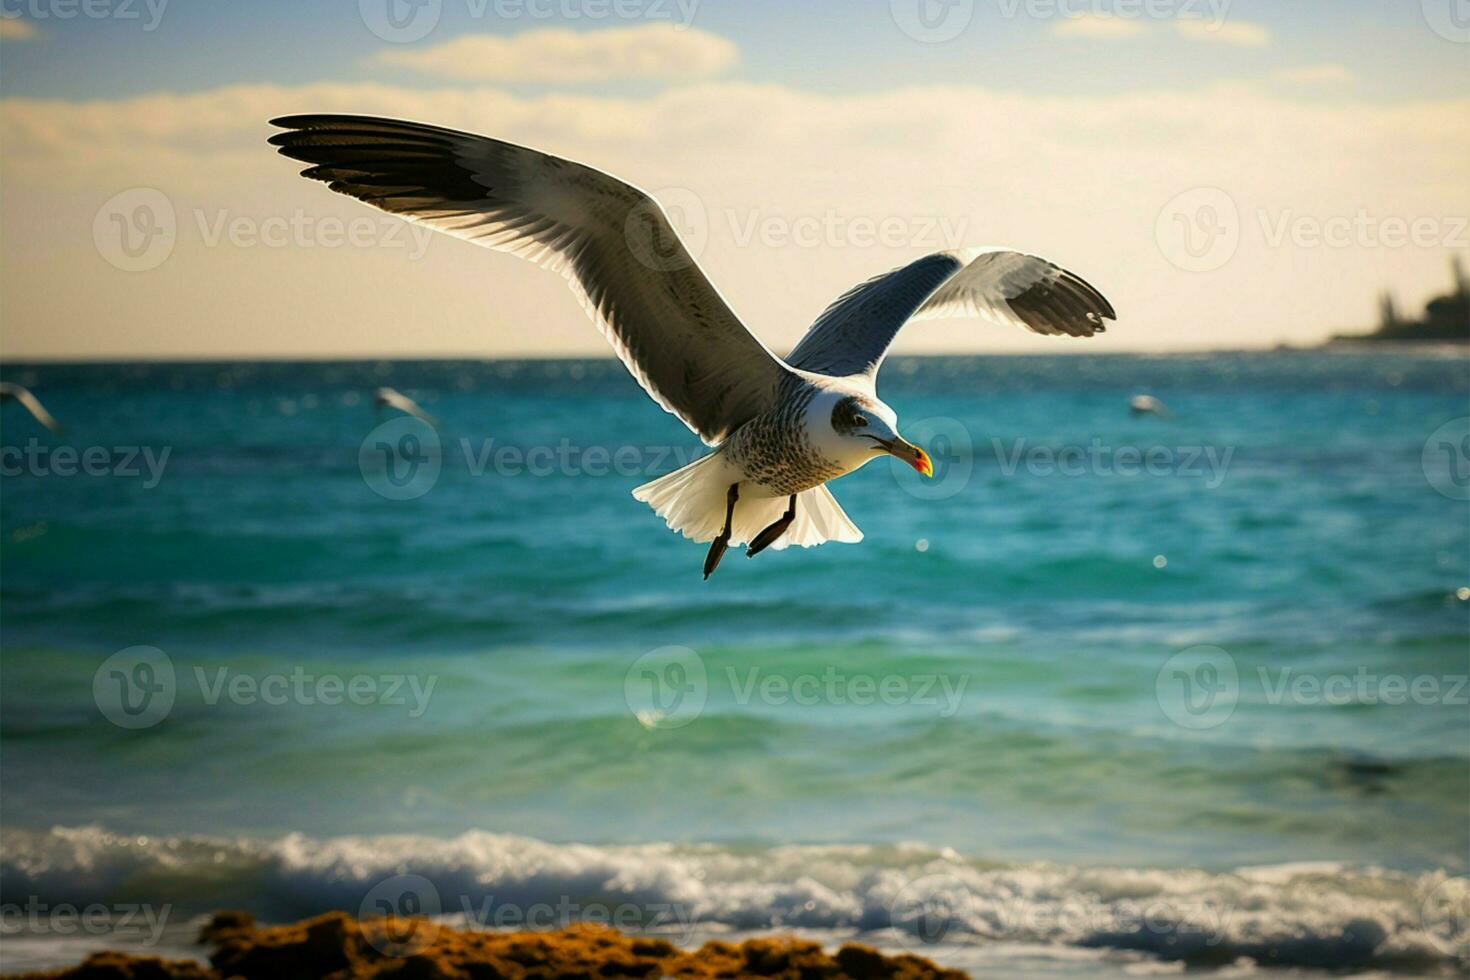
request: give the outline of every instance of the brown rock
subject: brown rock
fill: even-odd
[[[25,980],[267,980],[622,980],[758,980],[965,980],[965,975],[914,956],[888,957],[869,947],[849,944],[830,957],[818,944],[789,937],[756,938],[738,945],[712,940],[696,951],[685,951],[661,939],[631,938],[606,927],[583,925],[546,933],[458,931],[418,918],[355,920],[343,913],[331,913],[290,925],[260,928],[247,914],[219,913],[201,933],[201,939],[216,944],[209,969],[195,963],[102,953],[69,970],[27,976]]]
[[[11,980],[219,980],[218,975],[201,964],[189,961],[170,961],[155,957],[139,957],[117,952],[92,953],[81,965],[58,971],[12,975]]]
[[[201,928],[197,942],[217,944],[234,933],[249,933],[255,929],[255,919],[247,912],[231,910],[218,912],[212,917],[211,921]]]

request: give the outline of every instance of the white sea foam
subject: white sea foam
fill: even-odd
[[[680,939],[775,928],[865,937],[870,942],[927,953],[946,948],[1047,947],[1057,951],[1113,950],[1147,955],[1139,970],[1162,961],[1245,969],[1253,964],[1357,969],[1411,969],[1450,973],[1470,966],[1470,882],[1441,872],[1411,873],[1319,863],[1246,868],[1224,873],[1185,869],[1087,868],[1068,865],[987,863],[921,845],[730,847],[663,843],[619,846],[553,844],[514,835],[471,832],[449,839],[410,835],[357,836],[317,839],[295,834],[269,841],[184,837],[127,837],[87,827],[4,831],[0,886],[6,906],[28,899],[43,905],[150,901],[171,903],[181,915],[219,907],[245,907],[268,919],[288,919],[337,908],[361,912],[366,898],[403,887],[404,875],[420,875],[434,894],[422,907],[470,925],[551,926],[565,919],[589,918],[662,931]]]

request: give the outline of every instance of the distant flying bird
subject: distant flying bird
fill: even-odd
[[[415,400],[393,388],[384,386],[377,389],[374,395],[374,401],[375,409],[391,408],[396,409],[421,420],[433,427],[437,427],[437,421],[422,408]]]
[[[36,420],[53,433],[59,435],[63,434],[63,429],[59,422],[47,411],[29,389],[21,385],[8,382],[0,382],[0,404],[13,399],[23,405]]]
[[[1172,412],[1156,397],[1149,395],[1137,395],[1130,399],[1130,410],[1135,417],[1149,414],[1164,418],[1172,418]]]
[[[696,542],[712,542],[703,568],[707,579],[730,544],[748,544],[750,557],[765,549],[863,538],[824,484],[886,453],[932,477],[934,466],[924,450],[899,437],[895,412],[876,396],[875,377],[892,341],[907,320],[968,314],[1054,336],[1089,337],[1104,330],[1115,311],[1097,290],[1072,273],[1032,255],[996,248],[938,252],[862,284],[836,299],[783,361],[745,328],[687,252],[660,206],[643,191],[595,169],[499,140],[422,124],[363,116],[299,115],[273,120],[286,131],[270,138],[285,156],[312,164],[301,174],[364,202],[487,247],[521,256],[562,275],[636,380],[660,406],[679,417],[715,451],[632,492],[675,529]]]

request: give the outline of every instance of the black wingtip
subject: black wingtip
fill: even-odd
[[[269,120],[269,125],[285,129],[299,129],[304,127],[313,116],[304,114],[289,114],[275,117]]]
[[[349,123],[355,120],[371,120],[376,117],[355,116],[350,114],[318,113],[297,113],[275,117],[268,121],[270,125],[289,130],[298,131],[322,127],[333,124]]]

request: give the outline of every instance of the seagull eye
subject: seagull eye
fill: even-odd
[[[853,420],[854,426],[859,428],[868,426],[868,419],[861,415],[856,415]]]

